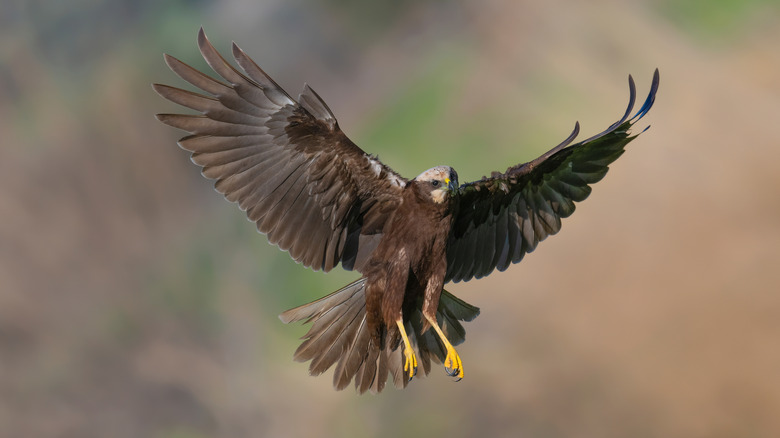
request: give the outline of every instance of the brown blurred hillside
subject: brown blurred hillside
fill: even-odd
[[[383,437],[387,436],[596,437],[774,437],[780,435],[780,257],[780,136],[776,127],[780,109],[780,4],[769,0],[582,2],[445,1],[368,3],[346,0],[201,3],[77,0],[66,5],[10,1],[0,4],[0,295],[0,437]],[[467,378],[456,384],[438,370],[401,391],[390,389],[378,396],[332,391],[330,374],[312,379],[292,355],[305,328],[280,324],[277,313],[330,292],[356,276],[352,273],[321,274],[302,269],[258,234],[239,210],[219,197],[174,142],[182,134],[159,124],[152,115],[176,109],[152,93],[150,83],[184,84],[163,66],[163,51],[203,69],[194,40],[200,25],[226,54],[233,39],[293,95],[307,82],[329,103],[349,137],[407,177],[439,163],[453,165],[464,182],[534,157],[564,138],[578,119],[587,137],[620,117],[629,94],[625,76],[633,74],[642,98],[657,66],[662,82],[656,105],[643,122],[651,124],[556,235],[508,271],[447,289],[483,310],[460,349]]]

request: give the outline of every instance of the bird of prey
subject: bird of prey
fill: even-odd
[[[652,107],[660,80],[657,69],[645,103],[631,116],[636,96],[634,81],[629,75],[630,99],[625,115],[602,132],[575,144],[579,123],[564,141],[536,159],[461,185],[455,170],[443,165],[430,168],[411,180],[403,177],[354,144],[342,131],[328,105],[306,84],[296,101],[233,43],[232,52],[240,71],[218,54],[201,29],[197,37],[201,54],[220,79],[206,75],[167,54],[164,59],[173,72],[203,92],[197,93],[157,83],[153,86],[158,95],[201,114],[157,114],[159,121],[190,133],[179,141],[206,178],[215,179],[215,189],[240,207],[270,241],[306,267],[327,272],[338,266],[361,273],[361,278],[321,299],[281,313],[282,322],[304,321],[312,325],[293,357],[299,361],[310,361],[309,374],[318,375],[335,365],[333,380],[336,389],[343,389],[353,381],[358,392],[380,392],[391,377],[396,387],[406,387],[419,367],[428,375],[432,362],[443,364],[447,373],[459,381],[463,376],[463,362],[453,346],[463,342],[466,334],[461,322],[475,319],[480,310],[443,290],[444,284],[487,276],[496,269],[502,271],[536,248],[538,243],[561,229],[561,219],[573,214],[576,202],[583,201],[634,137],[629,130]]]

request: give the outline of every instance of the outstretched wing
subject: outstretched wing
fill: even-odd
[[[192,152],[192,161],[202,167],[203,176],[216,180],[215,188],[229,200],[236,203],[268,238],[270,242],[289,252],[294,259],[306,266],[327,271],[341,262],[344,268],[359,270],[378,242],[388,213],[396,207],[406,180],[352,143],[342,132],[329,108],[313,90],[306,86],[296,102],[239,48],[233,44],[233,55],[242,72],[231,66],[210,43],[201,28],[197,41],[204,59],[223,80],[213,79],[171,56],[164,56],[168,66],[183,79],[206,93],[200,94],[160,84],[154,84],[155,91],[170,101],[202,113],[197,115],[160,114],[156,117],[164,123],[192,133],[179,141],[180,147]]]
[[[505,270],[510,264],[519,262],[525,254],[534,250],[539,242],[561,230],[561,219],[570,216],[575,208],[574,202],[583,201],[592,192],[589,185],[599,181],[607,174],[608,166],[622,154],[626,145],[634,138],[629,131],[633,124],[648,112],[653,104],[659,83],[659,74],[656,68],[649,94],[642,106],[633,117],[629,118],[635,102],[636,93],[633,79],[629,75],[630,101],[624,116],[604,131],[583,141],[570,145],[579,132],[579,123],[565,141],[533,161],[512,167],[502,174],[494,173],[491,177],[462,185],[459,190],[460,207],[448,242],[447,254],[448,262],[447,281],[466,281],[474,277],[481,278],[491,273],[494,269]]]

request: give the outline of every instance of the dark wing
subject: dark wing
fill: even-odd
[[[378,242],[387,214],[396,207],[406,180],[352,143],[339,128],[336,120],[328,107],[312,89],[306,86],[296,102],[240,49],[234,43],[233,54],[243,73],[231,66],[210,43],[201,29],[197,38],[201,53],[211,67],[224,81],[214,79],[167,55],[166,62],[177,75],[206,93],[200,94],[156,83],[153,88],[164,98],[202,113],[198,115],[160,114],[156,117],[164,123],[192,133],[179,141],[180,147],[192,152],[192,161],[202,167],[203,176],[216,180],[215,188],[229,200],[236,203],[268,238],[270,242],[289,252],[294,259],[306,266],[327,271],[341,262],[345,269],[359,269]]]
[[[459,190],[460,207],[448,242],[447,254],[448,262],[447,281],[466,281],[474,277],[479,278],[490,274],[494,269],[505,270],[510,264],[519,262],[525,254],[534,250],[539,242],[561,230],[561,219],[570,216],[575,208],[574,202],[583,201],[592,192],[589,185],[599,181],[607,174],[608,166],[624,152],[624,148],[636,136],[631,136],[629,130],[634,123],[647,113],[653,104],[659,83],[659,74],[656,68],[649,96],[633,118],[628,119],[635,102],[636,92],[633,80],[629,75],[630,101],[624,116],[603,132],[578,143],[570,145],[579,132],[579,124],[565,141],[540,157],[530,162],[509,168],[504,174],[495,173],[489,178],[462,185]]]

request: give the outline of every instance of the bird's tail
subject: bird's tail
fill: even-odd
[[[356,389],[361,393],[367,390],[377,393],[383,389],[390,374],[396,387],[405,387],[408,382],[404,372],[404,357],[397,339],[393,342],[376,342],[368,328],[366,320],[365,279],[361,278],[339,290],[316,301],[288,310],[279,316],[284,323],[302,321],[313,324],[304,337],[304,341],[295,352],[294,359],[301,362],[312,360],[309,369],[311,375],[319,375],[335,364],[333,384],[339,390],[345,388],[354,377]],[[425,320],[422,314],[422,299],[409,314],[404,316],[406,329],[425,376],[430,372],[431,360],[440,364],[445,358],[445,349],[436,335],[430,330],[422,332]],[[479,309],[443,290],[437,313],[437,321],[451,343],[456,346],[465,340],[465,330],[459,321],[472,321],[479,313]],[[382,329],[381,338],[386,338],[386,332]]]

